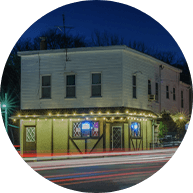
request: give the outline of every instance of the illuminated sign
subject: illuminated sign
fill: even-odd
[[[140,127],[140,123],[136,122],[132,122],[131,125],[131,136],[134,137],[140,137],[140,133],[141,129]]]
[[[90,123],[89,122],[86,122],[82,123],[82,127],[83,131],[85,129],[90,129]]]

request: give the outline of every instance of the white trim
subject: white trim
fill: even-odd
[[[41,74],[40,77],[40,99],[44,100],[45,99],[45,100],[50,99],[48,100],[52,99],[52,75],[50,74]],[[50,87],[49,85],[50,89],[50,98],[46,98],[42,98],[42,77],[45,76],[50,76]]]

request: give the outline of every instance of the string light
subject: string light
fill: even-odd
[[[93,119],[96,120],[96,118]]]

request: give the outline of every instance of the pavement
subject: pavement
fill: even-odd
[[[67,155],[63,155],[55,156],[57,155],[52,156],[48,156],[30,157],[23,157],[24,161],[29,162],[45,161],[56,160],[76,159],[89,158],[99,158],[110,157],[121,156],[144,155],[149,155],[157,153],[163,154],[162,153],[173,151],[172,152],[177,150],[177,148],[165,148],[163,149],[145,150],[136,151],[118,152],[109,152],[97,153],[83,154]]]

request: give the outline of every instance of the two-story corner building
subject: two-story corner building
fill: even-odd
[[[47,153],[72,153],[97,152],[117,150],[129,150],[148,149],[154,141],[154,135],[155,123],[160,112],[164,110],[172,112],[189,110],[189,103],[187,85],[180,82],[180,72],[182,71],[152,57],[129,48],[126,46],[110,46],[106,47],[77,48],[52,50],[27,51],[17,53],[21,58],[21,112],[11,118],[20,120],[20,131],[21,155],[28,152]]]

